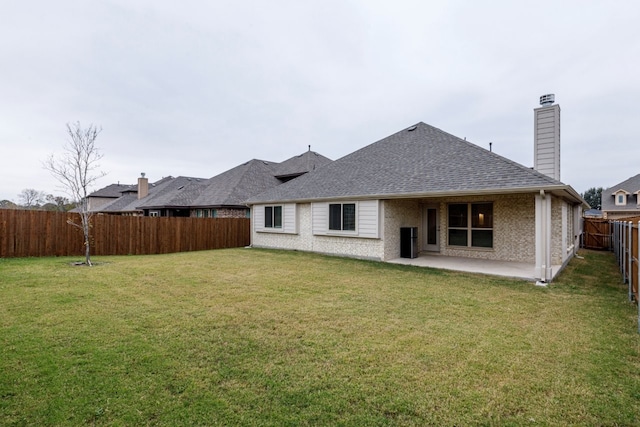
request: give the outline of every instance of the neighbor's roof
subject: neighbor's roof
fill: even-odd
[[[424,123],[417,124],[372,144],[294,180],[276,187],[249,199],[249,204],[269,202],[302,201],[372,197],[411,197],[456,194],[474,194],[482,192],[520,189],[532,191],[536,189],[565,190],[577,201],[581,201],[579,195],[568,186],[547,176]]]
[[[284,177],[301,175],[310,171],[312,171],[333,161],[320,154],[309,150],[302,154],[290,158],[278,164],[274,164],[274,175],[277,177]]]
[[[300,155],[295,156],[280,163],[254,159],[240,165],[209,179],[186,177],[168,177],[149,185],[149,195],[141,200],[137,199],[137,185],[124,186],[119,194],[119,198],[97,210],[101,212],[126,212],[139,211],[143,209],[213,207],[225,206],[230,207],[246,206],[246,200],[250,197],[282,183],[281,179],[295,177],[316,169],[332,161],[316,152],[310,150]]]
[[[332,161],[331,160],[313,151],[308,151],[300,155],[291,158],[279,163],[256,159],[251,160],[209,179],[206,185],[199,193],[190,207],[241,206],[245,206],[247,199],[266,190],[283,184],[278,178],[295,177],[316,169]]]
[[[601,211],[638,211],[640,208],[632,196],[635,192],[637,198],[639,197],[637,193],[640,189],[640,173],[620,183],[602,191],[601,196]],[[629,196],[626,206],[617,206],[615,203],[615,198],[614,193],[619,190],[626,191]]]
[[[119,198],[122,194],[123,191],[125,191],[131,187],[136,187],[134,186],[125,184],[121,184],[111,184],[94,192],[90,193],[88,197],[92,197],[115,198]]]
[[[602,217],[602,211],[598,209],[589,209],[585,211],[584,211],[583,215],[586,217]]]
[[[208,180],[205,187],[201,190],[196,198],[187,206],[196,207],[229,206],[243,206],[245,200],[249,197],[274,186],[276,186],[281,183],[274,177],[273,167],[274,163],[262,160],[253,159],[218,175]]]
[[[106,205],[102,206],[95,211],[97,212],[134,212],[142,210],[138,206],[144,202],[144,199],[140,200],[137,196],[137,185],[131,186],[132,191],[123,192],[121,197]],[[147,198],[152,196],[158,192],[160,192],[177,178],[169,176],[149,184],[149,193]]]
[[[149,195],[141,200],[137,207],[141,209],[168,207],[176,207],[191,206],[200,193],[204,188],[208,180],[203,178],[179,176],[170,181],[160,189],[156,189],[153,193],[150,188]]]

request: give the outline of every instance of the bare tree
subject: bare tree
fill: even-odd
[[[46,196],[44,192],[36,190],[31,188],[27,188],[22,190],[18,195],[18,199],[20,206],[29,209],[33,209],[38,208],[44,203]]]
[[[75,123],[66,125],[69,139],[65,145],[63,153],[58,157],[51,155],[44,163],[44,168],[49,170],[72,200],[77,200],[80,219],[80,224],[68,219],[68,223],[81,229],[84,235],[85,257],[87,265],[92,266],[90,257],[91,251],[90,235],[91,227],[90,223],[92,215],[88,205],[88,196],[90,189],[96,181],[107,174],[98,170],[99,166],[98,162],[103,157],[95,143],[97,136],[102,131],[91,123],[88,128],[83,129],[79,121]]]

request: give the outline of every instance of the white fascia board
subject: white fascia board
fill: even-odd
[[[564,198],[573,203],[578,203],[588,208],[588,204],[584,200],[571,186],[563,184],[553,185],[529,187],[517,187],[502,189],[492,189],[492,188],[473,190],[457,190],[451,191],[429,192],[394,194],[347,195],[349,196],[292,199],[253,203],[256,204],[291,203],[306,203],[319,202],[342,201],[377,200],[405,199],[454,197],[480,195],[500,195],[530,193],[538,193],[543,190]]]

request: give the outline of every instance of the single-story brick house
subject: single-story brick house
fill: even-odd
[[[247,202],[252,208],[252,246],[299,250],[385,261],[401,257],[401,228],[417,228],[417,246],[420,252],[451,256],[532,263],[538,280],[549,281],[577,251],[581,227],[582,208],[587,204],[573,188],[559,181],[559,106],[547,102],[535,110],[535,168],[531,169],[422,122],[405,129],[298,178],[250,198]]]

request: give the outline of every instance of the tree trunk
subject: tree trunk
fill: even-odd
[[[90,255],[90,215],[86,212],[81,213],[82,221],[82,225],[84,237],[85,255],[85,261],[88,266],[92,266]]]

